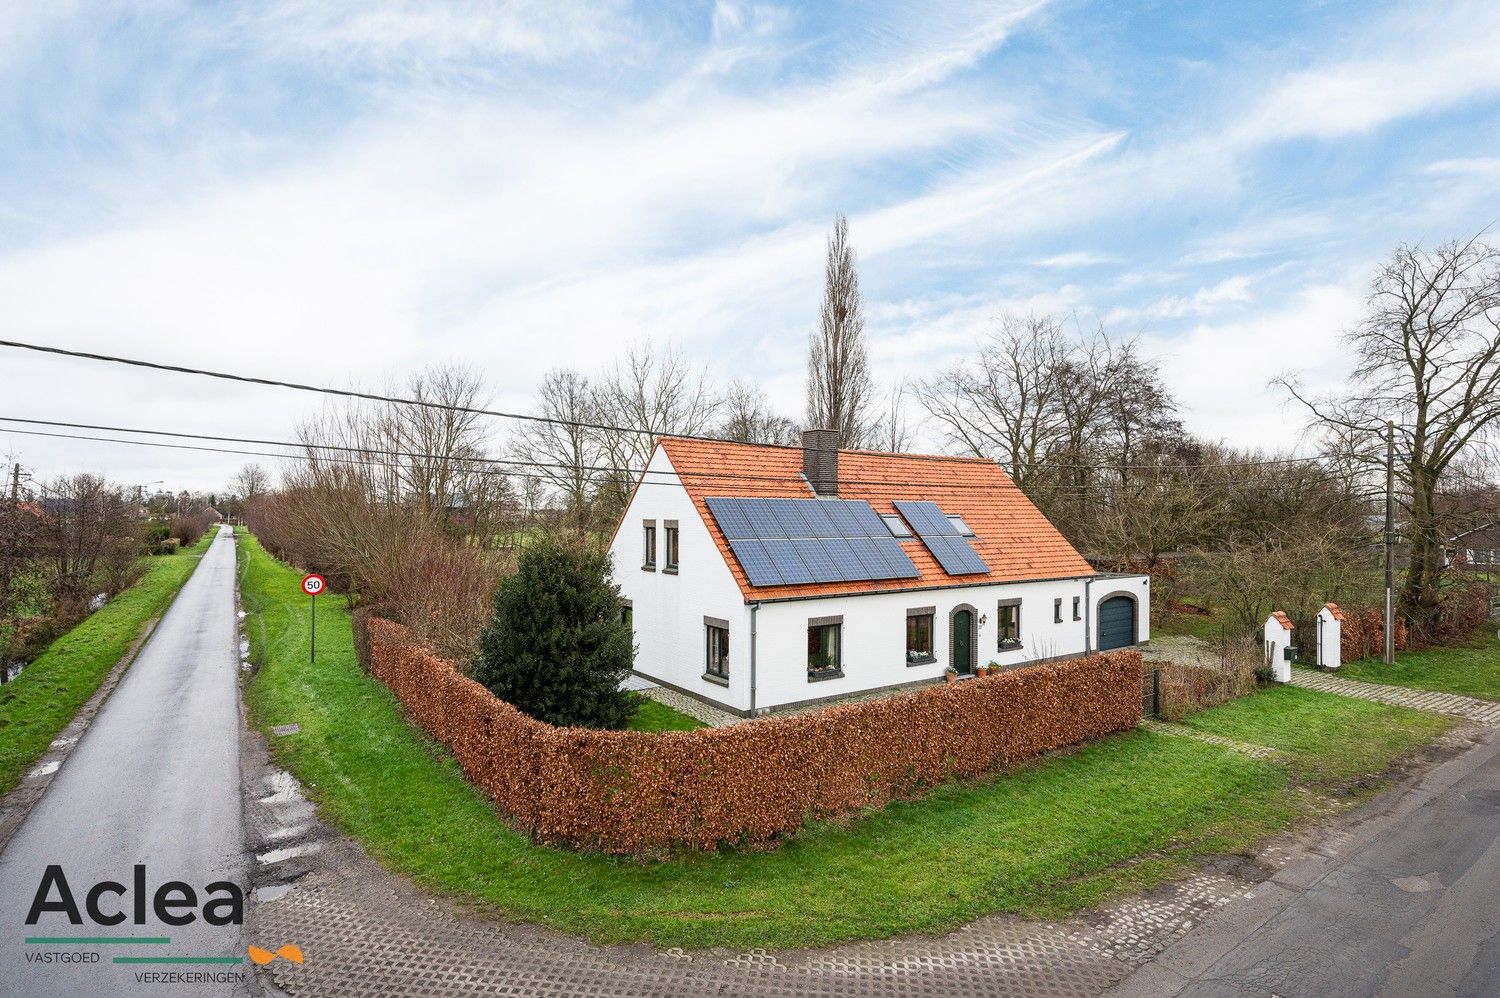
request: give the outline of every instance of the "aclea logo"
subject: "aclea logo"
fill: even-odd
[[[248,948],[248,954],[252,962],[262,966],[270,963],[276,959],[281,958],[300,965],[304,962],[304,956],[299,947],[289,944],[281,946],[273,952],[251,944]]]
[[[133,869],[132,887],[107,879],[91,886],[84,897],[83,911],[96,924],[104,926],[119,925],[127,920],[127,909],[131,912],[133,925],[146,925],[148,896],[145,865],[137,864]],[[83,925],[83,913],[60,865],[53,864],[46,867],[24,924],[36,925],[43,913],[64,914],[72,925]],[[151,910],[159,922],[174,926],[188,925],[199,918],[199,894],[189,885],[181,881],[169,881],[158,886],[151,897]],[[237,885],[227,880],[207,884],[201,910],[204,921],[212,925],[243,924],[243,894]]]

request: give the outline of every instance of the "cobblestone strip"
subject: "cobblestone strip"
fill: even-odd
[[[662,686],[653,686],[642,691],[644,695],[650,697],[666,706],[696,719],[712,727],[720,727],[735,723],[744,719],[703,702]]]
[[[1185,738],[1220,747],[1257,759],[1269,759],[1278,755],[1277,750],[1269,747],[1235,740],[1195,729],[1188,726],[1146,718],[1139,721],[1139,726],[1153,732],[1169,736]]]
[[[291,996],[566,995],[631,996],[919,996],[1088,996],[1109,988],[1216,911],[1244,896],[1253,885],[1209,872],[1077,919],[1046,923],[991,915],[948,934],[849,944],[829,949],[735,952],[728,950],[658,950],[645,945],[597,946],[544,928],[504,923],[466,913],[422,895],[362,857],[340,848],[344,861],[306,877],[281,898],[254,906],[252,930],[256,939],[296,942],[306,955],[302,966],[279,960],[260,971]]]
[[[1458,716],[1487,727],[1500,727],[1500,703],[1476,699],[1455,694],[1405,688],[1350,679],[1331,674],[1294,668],[1290,681],[1293,686],[1397,706],[1443,713]]]

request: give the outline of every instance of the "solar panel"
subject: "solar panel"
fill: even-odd
[[[896,501],[895,506],[948,575],[986,574],[991,570],[974,549],[959,527],[952,523],[937,504],[929,501]]]
[[[720,528],[725,538],[732,541],[738,539],[755,537],[741,500],[714,498],[707,498],[705,502]]]
[[[756,539],[741,538],[730,540],[730,546],[752,586],[771,586],[781,584],[781,575],[766,553],[763,542]]]
[[[915,578],[920,574],[867,501],[843,500],[714,497],[704,501],[753,586],[792,585],[820,582]]]
[[[919,536],[925,538],[931,536],[960,536],[960,531],[949,520],[937,504],[929,501],[897,501],[893,504]]]
[[[961,536],[922,537],[923,542],[942,566],[945,572],[950,575],[985,574],[989,572],[989,567],[974,550],[967,539]]]
[[[797,541],[781,538],[766,538],[763,542],[767,554],[779,573],[782,584],[803,584],[819,581],[804,564],[797,553]]]

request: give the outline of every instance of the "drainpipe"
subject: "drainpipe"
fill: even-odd
[[[1092,576],[1085,578],[1084,616],[1085,630],[1085,655],[1090,654],[1092,629],[1091,617],[1092,609],[1091,592]]]
[[[749,658],[750,670],[750,688],[749,711],[753,717],[756,707],[756,670],[757,622],[760,603],[751,603],[750,608],[750,654]]]

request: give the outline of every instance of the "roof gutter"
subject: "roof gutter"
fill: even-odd
[[[761,597],[753,600],[747,597],[746,604],[754,606],[764,603],[777,603],[836,598],[849,598],[890,594],[1007,585],[1022,585],[1036,583],[1089,580],[1099,577],[1099,572],[1086,575],[1081,575],[1025,579],[1004,579],[975,582],[939,584],[924,586],[909,586],[851,592]]]

